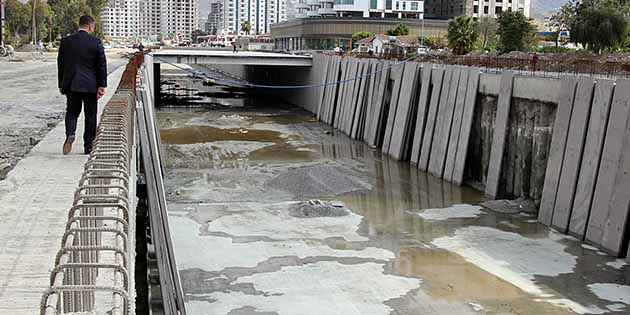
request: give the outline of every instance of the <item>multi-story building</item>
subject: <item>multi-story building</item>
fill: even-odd
[[[207,20],[205,23],[205,31],[212,34],[216,34],[220,32],[220,31],[224,29],[224,15],[223,2],[215,2],[210,4],[210,10],[208,14]]]
[[[116,40],[121,39],[131,38],[139,36],[140,16],[140,0],[109,0],[102,12],[103,30],[106,37]]]
[[[160,33],[166,36],[179,40],[190,39],[192,32],[199,29],[199,13],[198,0],[161,0]]]
[[[224,0],[224,25],[227,30],[233,33],[241,33],[244,24],[248,22],[251,27],[250,34],[264,34],[270,32],[270,24],[279,23],[287,20],[287,0]]]
[[[161,2],[163,1],[157,0],[141,0],[139,7],[139,37],[146,38],[155,37],[156,40],[159,33],[160,35],[160,30]]]
[[[298,0],[296,7],[297,13],[295,18],[330,17],[360,17],[367,18],[372,17],[377,18],[393,18],[422,19],[424,12],[424,0],[352,0]]]
[[[530,0],[425,0],[425,13],[427,18],[452,18],[461,15],[468,15],[477,18],[486,16],[493,17],[497,17],[501,12],[508,11],[522,11],[526,17],[530,17]]]
[[[153,37],[160,35],[173,38],[178,40],[189,39],[193,31],[199,29],[199,17],[198,0],[109,0],[106,6],[103,10],[102,16],[105,36],[113,40],[130,40],[140,37],[146,38]]]

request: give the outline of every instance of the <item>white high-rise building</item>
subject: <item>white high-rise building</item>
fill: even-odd
[[[109,0],[102,12],[103,30],[105,36],[115,40],[137,37],[139,35],[140,17],[140,0]]]
[[[297,11],[296,18],[331,17],[360,17],[365,18],[374,17],[424,19],[424,0],[299,0],[295,7]]]
[[[127,40],[139,37],[145,38],[162,36],[179,40],[189,39],[193,31],[199,29],[199,13],[198,0],[110,0],[103,11],[102,15],[105,36],[114,40]]]
[[[225,27],[229,32],[236,33],[240,33],[244,24],[249,21],[251,27],[250,34],[262,34],[269,33],[271,24],[283,22],[287,20],[287,0],[224,0],[224,23]]]

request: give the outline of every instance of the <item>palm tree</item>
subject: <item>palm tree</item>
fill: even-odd
[[[461,55],[465,54],[473,50],[479,35],[477,29],[475,21],[470,16],[458,16],[449,22],[448,27],[448,36],[449,46],[453,51],[454,54]]]

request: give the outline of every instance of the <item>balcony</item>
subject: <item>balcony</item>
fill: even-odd
[[[295,19],[296,18],[300,19],[307,18],[307,15],[303,13],[296,13],[295,15]]]
[[[309,5],[305,3],[296,3],[295,6],[296,9],[309,9]]]

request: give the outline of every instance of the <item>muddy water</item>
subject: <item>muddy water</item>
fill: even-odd
[[[269,99],[260,108],[254,103],[245,104],[238,99],[210,100],[212,104],[222,103],[221,107],[198,103],[193,107],[170,107],[158,113],[167,166],[167,189],[176,252],[190,314],[553,314],[598,313],[625,314],[628,306],[604,299],[587,288],[592,283],[630,283],[630,268],[609,266],[614,260],[582,247],[574,240],[551,232],[535,222],[534,216],[526,214],[498,214],[482,209],[466,217],[447,211],[457,204],[477,205],[485,200],[482,194],[472,188],[455,186],[418,171],[406,163],[400,163],[359,142],[353,141],[318,122],[307,112],[281,104],[269,107]],[[340,218],[297,219],[287,215],[295,203],[312,198],[342,204],[353,214]],[[420,214],[437,208],[447,215],[435,220],[423,218]],[[221,87],[196,87],[212,95]],[[335,275],[328,272],[330,267],[344,272]]]

